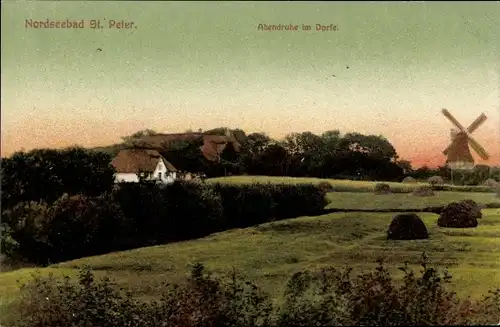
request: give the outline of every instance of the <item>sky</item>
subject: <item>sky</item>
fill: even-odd
[[[449,144],[452,125],[440,112],[445,107],[466,127],[483,111],[489,118],[472,136],[492,155],[486,164],[500,164],[500,2],[359,3],[349,2],[171,2],[124,1],[52,2],[4,1],[1,14],[1,154],[6,157],[16,151],[45,147],[57,148],[77,144],[87,147],[114,144],[122,137],[147,128],[166,133],[221,127],[240,128],[248,132],[263,132],[278,139],[292,132],[310,131],[318,134],[328,130],[383,135],[394,145],[400,157],[412,161],[414,166],[443,164],[445,160],[442,150]],[[84,28],[32,28],[26,21],[84,21]],[[265,31],[258,29],[259,24],[276,25],[298,25],[298,31],[282,30]],[[111,20],[133,23],[130,28],[109,27]],[[336,26],[336,30],[316,31],[316,24]],[[90,20],[99,20],[101,28],[90,28]],[[302,25],[310,25],[312,30],[303,30]]]

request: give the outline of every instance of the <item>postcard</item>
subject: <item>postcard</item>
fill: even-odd
[[[2,6],[1,88],[2,258],[0,312],[13,312],[1,324],[14,317],[28,327],[51,320],[54,326],[106,321],[109,326],[122,326],[118,311],[134,325],[160,325],[163,318],[177,326],[196,326],[203,317],[205,325],[249,326],[421,324],[497,324],[500,313],[481,301],[500,282],[500,6],[498,2],[342,2],[178,1],[3,1]],[[29,288],[17,288],[15,280],[36,268],[46,277],[50,271],[73,276],[74,289],[49,280],[50,292],[35,279]],[[128,301],[117,293],[109,301],[96,281],[105,274],[132,294]],[[119,306],[100,311],[77,299],[89,298]],[[429,268],[431,264],[441,273],[447,268],[453,276],[452,284],[441,284],[448,279]],[[462,304],[442,309],[455,291]],[[357,272],[350,277],[336,272],[347,266]],[[475,309],[463,310],[467,296],[471,296]],[[447,289],[438,300],[429,289]],[[175,291],[163,286],[167,283],[185,285]],[[377,314],[393,304],[395,314]],[[406,262],[416,275],[400,269]],[[436,301],[419,311],[429,297]],[[172,315],[159,318],[159,308]],[[420,289],[431,279],[434,286]],[[376,268],[378,258],[386,268]]]

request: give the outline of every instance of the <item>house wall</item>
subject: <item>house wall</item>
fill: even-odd
[[[162,160],[159,160],[159,161],[153,173],[152,178],[154,179],[158,179],[159,175],[160,172],[162,176],[160,180],[164,183],[168,184],[172,183],[176,180],[177,176],[176,172],[172,172],[168,171],[165,165]]]
[[[115,176],[115,182],[139,182],[139,178],[138,178],[137,174],[131,173],[117,173]]]
[[[168,171],[165,165],[161,159],[159,161],[150,179],[155,179],[155,180],[159,178],[159,173],[161,173],[161,182],[168,184],[173,183],[177,178],[176,172],[172,172]],[[133,173],[117,173],[115,176],[115,183],[122,182],[139,182],[139,178],[137,174]]]

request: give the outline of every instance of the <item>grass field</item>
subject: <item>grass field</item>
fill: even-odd
[[[279,176],[275,177],[271,176],[233,176],[229,177],[222,177],[207,179],[206,181],[210,183],[244,184],[259,183],[267,183],[280,184],[284,183],[288,184],[309,183],[317,184],[321,182],[329,182],[333,187],[335,192],[373,192],[375,185],[381,182],[369,181],[362,181],[342,180],[300,177],[285,177]],[[389,184],[394,193],[409,193],[419,186],[428,186],[428,183],[414,183],[382,182],[383,183]],[[444,185],[447,191],[464,192],[492,192],[491,187],[481,186],[470,186]]]
[[[346,264],[358,270],[374,267],[377,257],[384,257],[386,262],[392,266],[393,272],[398,275],[397,266],[407,260],[412,264],[417,264],[423,250],[428,252],[432,261],[442,268],[449,267],[454,277],[453,287],[461,295],[479,296],[500,285],[500,209],[485,209],[479,226],[474,229],[446,229],[436,227],[437,214],[421,214],[430,232],[430,240],[406,241],[385,241],[385,231],[393,215],[384,213],[338,213],[315,217],[304,217],[219,233],[202,239],[85,258],[55,265],[41,271],[45,274],[50,273],[76,275],[77,269],[88,265],[100,275],[109,274],[122,285],[141,297],[155,297],[161,283],[167,281],[178,281],[186,275],[194,262],[201,262],[217,274],[229,273],[233,267],[262,286],[265,290],[278,297],[287,279],[294,272],[308,268],[313,269],[331,265],[341,268]],[[0,292],[4,304],[15,298],[17,293],[16,280],[22,279],[26,280],[34,269],[23,269],[0,274]]]
[[[358,271],[373,268],[378,257],[383,257],[396,277],[402,274],[396,268],[405,261],[409,261],[416,269],[422,252],[428,252],[432,262],[442,268],[448,267],[454,277],[451,287],[462,296],[480,297],[489,290],[500,286],[500,209],[483,209],[483,216],[477,228],[467,229],[454,229],[438,228],[436,224],[438,216],[430,213],[420,214],[429,229],[430,239],[414,241],[386,241],[386,230],[394,214],[388,213],[364,213],[360,212],[334,213],[316,217],[302,217],[214,234],[202,239],[132,250],[76,260],[55,265],[39,270],[44,274],[52,273],[76,276],[78,269],[88,265],[100,276],[108,274],[122,286],[133,291],[139,298],[157,297],[160,285],[166,281],[179,281],[186,276],[192,264],[200,261],[217,274],[229,273],[234,268],[256,282],[278,299],[287,280],[295,271],[331,266],[341,268],[348,265]],[[472,199],[479,203],[500,202],[494,193],[454,192],[437,192],[435,197],[416,197],[410,194],[377,195],[365,192],[332,192],[327,194],[330,208],[357,209],[413,209],[446,204],[455,200]],[[18,295],[17,280],[27,280],[36,269],[26,268],[0,274],[0,309]],[[247,183],[257,181],[277,183],[278,179],[258,177],[235,177],[209,180],[215,182]],[[371,187],[369,182],[332,181],[362,187]],[[280,178],[279,182],[306,182],[311,180]],[[396,187],[414,187],[414,184],[400,184]]]
[[[373,193],[337,192],[331,192],[327,194],[327,199],[331,202],[326,208],[351,209],[358,209],[362,210],[377,209],[420,209],[425,207],[445,205],[451,202],[469,199],[473,200],[480,204],[499,203],[500,199],[493,193],[463,192],[452,192],[440,191],[435,193],[435,196],[425,197],[420,197],[410,194],[400,193],[388,195],[377,195]]]

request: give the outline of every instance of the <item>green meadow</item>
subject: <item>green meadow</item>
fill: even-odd
[[[477,228],[463,229],[441,228],[436,225],[438,215],[430,213],[419,214],[429,230],[430,238],[426,240],[402,241],[386,241],[386,231],[395,213],[346,212],[333,213],[315,217],[302,217],[264,224],[248,228],[231,230],[211,235],[205,238],[89,257],[53,265],[47,268],[26,268],[0,274],[0,301],[2,306],[16,299],[18,293],[17,280],[27,281],[33,272],[38,271],[44,274],[68,275],[75,276],[80,268],[88,266],[99,276],[108,275],[117,281],[119,285],[134,292],[137,297],[146,299],[158,296],[162,283],[181,281],[189,272],[194,263],[200,262],[217,275],[224,275],[236,270],[255,282],[278,300],[287,280],[294,272],[330,266],[341,268],[347,265],[359,272],[375,267],[377,259],[382,258],[388,265],[396,277],[402,274],[397,268],[407,261],[417,269],[422,252],[427,252],[432,263],[441,268],[449,270],[453,277],[451,288],[460,295],[477,298],[500,285],[500,209],[482,209],[483,215]],[[348,191],[350,192],[328,192],[329,208],[350,209],[416,209],[428,206],[444,205],[455,200],[471,199],[481,204],[500,202],[494,193],[476,192],[454,192],[440,191],[433,197],[418,197],[408,193],[399,193],[387,195]],[[304,183],[310,179],[238,177],[227,179],[215,179],[208,182],[227,182],[240,183],[260,181]],[[343,184],[352,187],[368,188],[374,186],[368,182],[330,181],[335,185]],[[414,187],[414,185],[392,184],[396,187]]]

